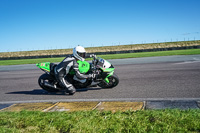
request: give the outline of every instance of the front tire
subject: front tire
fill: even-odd
[[[39,77],[38,82],[39,86],[46,91],[51,92],[57,92],[60,90],[52,88],[44,85],[44,81],[51,83],[50,84],[54,82],[54,81],[53,77],[48,74],[43,74]]]
[[[106,83],[106,81],[103,81],[98,84],[98,86],[100,86],[102,88],[112,88],[118,85],[119,81],[119,79],[117,75],[115,74],[112,75],[108,77],[109,81],[109,83]]]

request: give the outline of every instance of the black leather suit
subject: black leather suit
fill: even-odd
[[[78,68],[78,64],[74,56],[72,55],[65,58],[65,59],[56,66],[54,70],[55,76],[57,80],[64,89],[67,89],[65,90],[71,92],[75,91],[75,89],[72,84],[71,84],[63,78],[73,69],[74,69],[76,74],[77,78],[82,79],[91,78],[91,75],[87,75],[81,74]]]

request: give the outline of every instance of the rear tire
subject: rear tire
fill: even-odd
[[[109,81],[109,83],[106,83],[106,81],[103,81],[98,84],[98,86],[100,86],[102,88],[112,88],[118,85],[119,81],[119,79],[117,75],[115,74],[112,75],[108,77]]]
[[[48,74],[43,74],[39,77],[38,82],[39,86],[46,91],[51,92],[57,92],[60,90],[56,89],[50,87],[44,86],[44,81],[46,81],[50,83],[53,83],[54,81],[53,77]]]

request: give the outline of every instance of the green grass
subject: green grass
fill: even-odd
[[[34,64],[42,62],[59,62],[63,60],[65,58],[63,57],[59,58],[45,58],[31,59],[26,59],[12,60],[0,60],[0,65],[13,65],[28,64]]]
[[[200,110],[196,109],[188,110],[169,109],[165,110],[152,110],[134,111],[118,112],[114,113],[107,111],[99,112],[101,111],[90,111],[68,112],[33,112],[28,111],[14,112],[0,112],[0,132],[4,133],[11,132],[17,133],[25,132],[27,133],[31,132],[58,133],[65,133],[69,132],[74,133],[108,133],[113,132],[117,133],[138,132],[157,132],[161,133],[170,132],[189,132],[196,133],[200,132]]]
[[[200,49],[191,49],[187,50],[180,50],[166,51],[150,52],[146,52],[134,53],[122,54],[104,55],[100,55],[100,57],[107,59],[116,59],[131,58],[149,57],[160,56],[165,56],[180,55],[191,55],[200,54]]]
[[[132,53],[124,54],[116,54],[102,55],[98,55],[101,57],[105,59],[116,59],[133,58],[148,57],[159,56],[163,56],[180,55],[191,55],[200,54],[200,49],[190,49],[186,50],[179,50],[167,51],[151,52]],[[32,59],[28,59],[12,60],[0,60],[0,65],[12,65],[29,64],[34,64],[42,62],[60,62],[65,58],[63,57],[59,58],[46,58]],[[92,59],[88,59],[86,60],[90,60]]]

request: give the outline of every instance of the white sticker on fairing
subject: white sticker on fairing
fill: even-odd
[[[111,65],[108,61],[104,60],[103,68],[109,68]]]

